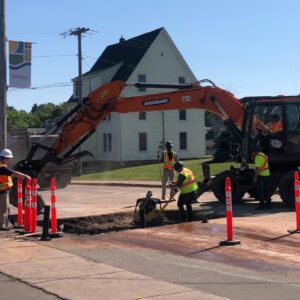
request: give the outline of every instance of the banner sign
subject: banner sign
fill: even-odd
[[[12,87],[23,88],[27,88],[31,86],[31,43],[26,42],[14,41],[9,41],[9,86]]]

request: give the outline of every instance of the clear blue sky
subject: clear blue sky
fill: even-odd
[[[8,90],[8,105],[29,111],[34,103],[40,104],[49,102],[58,103],[66,101],[72,93],[71,79],[77,76],[77,41],[74,36],[63,39],[59,34],[76,27],[87,27],[92,30],[83,40],[83,72],[88,71],[107,45],[116,43],[122,34],[126,39],[164,26],[198,79],[209,78],[219,86],[232,92],[238,97],[257,95],[275,95],[280,94],[291,95],[300,94],[300,40],[299,36],[300,26],[300,1],[294,0],[204,0],[154,0],[150,1],[132,0],[17,0],[6,0],[6,27],[7,39],[33,42],[32,65],[32,85],[35,89]]]

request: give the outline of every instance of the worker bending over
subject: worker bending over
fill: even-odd
[[[163,167],[162,186],[162,200],[165,200],[166,194],[166,188],[168,180],[171,182],[175,181],[174,180],[174,170],[173,166],[176,161],[178,160],[177,155],[175,151],[172,151],[173,145],[174,144],[170,141],[166,141],[165,146],[166,150],[162,153],[161,161],[163,162]]]
[[[181,219],[184,223],[184,221],[192,221],[193,217],[192,206],[191,204],[196,201],[198,185],[192,172],[192,171],[184,167],[183,163],[179,162],[175,162],[174,166],[174,170],[178,173],[178,177],[176,182],[172,183],[171,186],[180,189],[180,193],[177,204],[180,214]],[[187,207],[185,212],[184,205]]]
[[[13,185],[11,177],[13,176],[23,178],[31,179],[31,177],[27,175],[20,172],[14,171],[7,167],[9,161],[13,156],[11,150],[7,149],[3,149],[0,153],[0,230],[8,230],[12,228],[12,226],[9,222],[9,191]]]

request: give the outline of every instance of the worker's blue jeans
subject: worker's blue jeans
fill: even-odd
[[[260,207],[263,208],[264,208],[266,204],[267,207],[270,207],[271,200],[270,195],[270,184],[271,186],[270,176],[262,176],[258,175],[256,181],[256,192],[257,190],[258,199],[260,203]]]
[[[178,199],[177,205],[180,213],[181,221],[192,221],[193,217],[192,206],[193,201],[196,200],[197,196],[197,191],[192,191],[194,192],[184,194],[180,194],[179,198]],[[184,205],[186,206],[186,210],[185,212]]]

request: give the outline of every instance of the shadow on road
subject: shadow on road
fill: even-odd
[[[245,217],[258,215],[275,214],[285,212],[291,212],[295,210],[291,208],[285,207],[283,203],[278,201],[272,201],[272,208],[267,210],[257,210],[258,202],[256,199],[250,198],[244,198],[241,203],[234,203],[232,207],[233,207],[233,215],[236,217]],[[217,200],[211,201],[202,202],[200,197],[199,202],[199,204],[192,205],[194,209],[204,210],[208,211],[207,215],[209,219],[210,218],[221,217],[225,216],[225,205]]]

